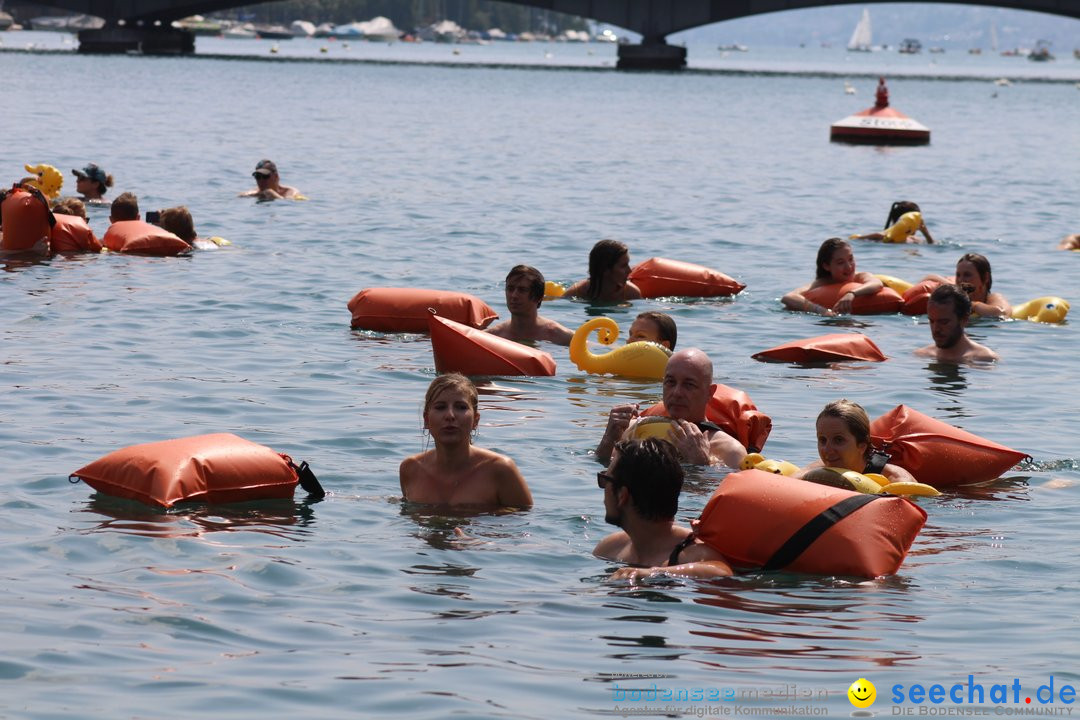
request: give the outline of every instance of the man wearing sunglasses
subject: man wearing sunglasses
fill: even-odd
[[[668,360],[663,381],[663,403],[672,422],[668,439],[674,444],[684,462],[699,465],[724,465],[737,469],[747,450],[738,441],[713,424],[706,421],[706,408],[717,386],[713,383],[713,365],[708,356],[696,347],[674,352]],[[639,415],[638,404],[622,404],[612,408],[604,435],[595,451],[598,461],[607,462],[617,441],[631,437]]]
[[[240,194],[240,197],[257,197],[261,200],[294,199],[300,194],[296,188],[282,185],[275,163],[265,158],[259,162],[252,174],[257,185],[255,189]]]
[[[613,574],[612,579],[636,580],[660,574],[683,577],[710,578],[732,575],[733,571],[721,554],[696,539],[692,530],[674,523],[683,480],[683,471],[675,447],[665,440],[650,438],[642,441],[619,441],[615,447],[615,456],[608,469],[597,474],[598,484],[604,493],[605,521],[622,529],[601,540],[594,549],[594,556],[628,564]]]

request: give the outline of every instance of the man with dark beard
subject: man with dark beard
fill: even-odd
[[[683,472],[675,447],[668,441],[651,438],[641,441],[621,441],[616,444],[609,469],[597,473],[598,484],[604,491],[605,521],[622,529],[599,541],[593,555],[630,565],[615,572],[611,579],[635,580],[660,574],[682,577],[711,578],[731,575],[733,571],[721,554],[696,539],[690,529],[676,524],[674,520],[683,481]]]
[[[991,362],[998,360],[998,355],[988,348],[973,341],[967,337],[965,330],[971,313],[972,303],[967,293],[956,285],[946,284],[936,288],[929,298],[927,313],[934,344],[916,350],[916,355],[932,358],[941,363]]]

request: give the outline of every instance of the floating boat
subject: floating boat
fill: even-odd
[[[436,315],[431,313],[429,320],[432,347],[436,370],[441,373],[458,372],[472,376],[554,376],[556,371],[556,363],[550,354],[542,351]]]
[[[908,38],[902,41],[897,52],[904,54],[916,54],[921,52],[922,46],[920,41],[916,39]]]
[[[872,28],[869,10],[864,8],[862,15],[854,30],[847,46],[848,51],[859,52],[870,52],[872,49]]]
[[[889,106],[888,93],[884,78],[880,78],[877,89],[875,106],[847,117],[833,124],[830,130],[830,139],[835,142],[841,142],[882,145],[925,144],[930,143],[930,129],[924,125]]]
[[[294,36],[292,30],[281,25],[256,25],[254,28],[257,36],[262,39],[272,39],[277,40],[292,39]]]
[[[1028,54],[1028,59],[1034,61],[1043,62],[1050,61],[1055,59],[1049,49],[1049,41],[1043,40],[1039,40],[1035,49]]]

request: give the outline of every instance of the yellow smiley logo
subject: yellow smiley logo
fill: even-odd
[[[872,683],[864,678],[860,678],[848,688],[848,698],[852,705],[858,708],[866,708],[873,704],[876,698],[876,688]]]

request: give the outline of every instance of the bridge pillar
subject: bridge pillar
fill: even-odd
[[[149,55],[177,55],[194,53],[195,47],[194,33],[167,26],[143,25],[121,25],[111,24],[97,30],[83,30],[78,33],[79,45],[79,52],[89,54],[110,54],[137,53]]]
[[[687,51],[685,47],[668,45],[663,36],[645,36],[640,44],[619,44],[617,51],[618,58],[616,68],[623,70],[680,70],[686,66]]]

